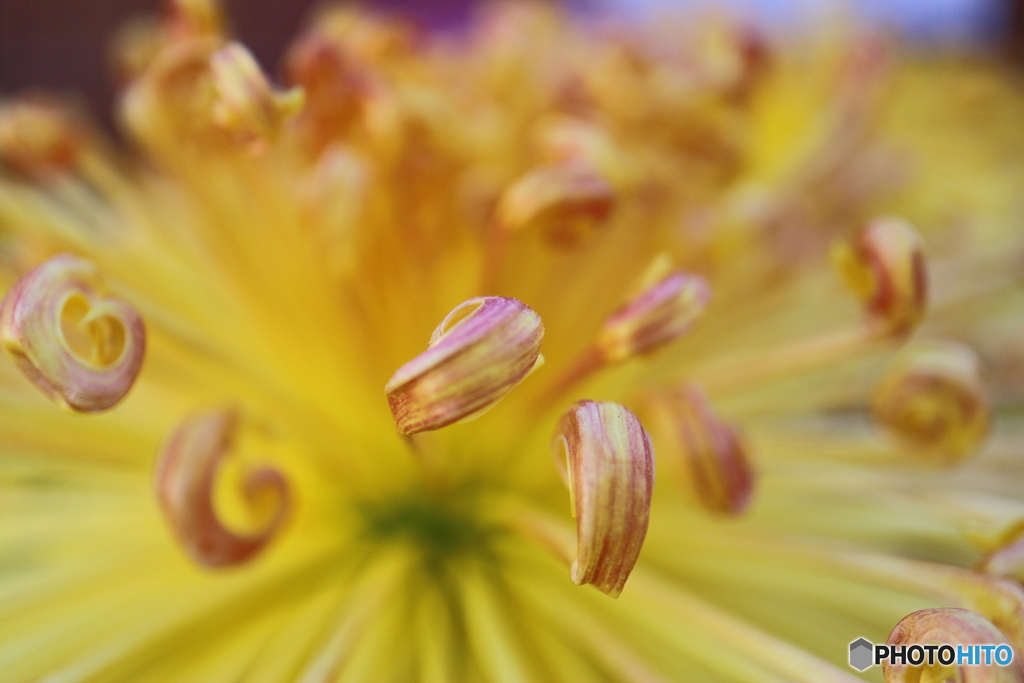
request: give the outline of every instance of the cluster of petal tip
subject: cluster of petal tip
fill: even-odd
[[[128,393],[140,371],[145,352],[146,334],[141,317],[130,304],[108,295],[96,269],[90,262],[63,253],[48,260],[21,278],[7,294],[0,305],[0,344],[27,377],[50,398],[75,411],[96,412],[112,408]]]
[[[244,481],[243,494],[248,502],[267,495],[273,496],[274,508],[269,520],[260,531],[250,534],[242,534],[227,528],[219,518],[215,505],[215,482],[223,460],[233,451],[241,426],[241,416],[236,408],[223,408],[195,415],[183,421],[165,442],[158,459],[156,481],[159,502],[166,518],[188,555],[198,564],[207,567],[221,567],[239,564],[251,558],[266,546],[286,519],[290,507],[289,488],[285,478],[275,469],[264,467],[251,471]]]
[[[278,135],[286,122],[302,109],[306,97],[301,86],[282,91],[273,86],[250,52],[240,43],[228,41],[219,5],[205,0],[175,0],[168,4],[168,9],[155,35],[138,36],[122,45],[118,55],[130,84],[125,92],[123,106],[126,123],[134,134],[147,143],[159,146],[173,144],[184,138],[204,143],[226,143],[256,153],[262,152]]]
[[[945,462],[955,463],[975,452],[987,436],[990,422],[990,410],[986,390],[981,378],[978,358],[970,348],[949,342],[934,342],[926,346],[904,353],[895,360],[875,390],[872,407],[877,420],[903,443],[915,450]]]
[[[619,404],[581,401],[573,406],[561,417],[553,440],[557,462],[570,492],[572,512],[577,521],[577,558],[571,568],[571,579],[578,584],[590,584],[613,597],[618,595],[637,560],[646,534],[654,478],[654,455],[649,436],[634,414]],[[501,297],[487,297],[468,300],[450,313],[435,331],[427,350],[397,370],[385,389],[399,433],[407,435],[438,428],[473,417],[490,408],[516,386],[538,363],[543,329],[538,315],[519,301]]]
[[[303,105],[304,95],[301,87],[282,92],[274,90],[250,52],[239,43],[231,43],[213,54],[210,59],[211,78],[216,94],[212,115],[214,122],[226,131],[240,143],[258,151],[266,142],[274,137],[284,121],[297,114]]]

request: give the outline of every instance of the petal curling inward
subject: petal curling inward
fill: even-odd
[[[888,646],[931,645],[956,645],[1009,644],[1006,636],[989,621],[975,612],[957,608],[938,608],[917,611],[903,618],[894,628],[887,640]],[[943,681],[948,679],[970,683],[1023,683],[1024,679],[1019,661],[1014,661],[1009,666],[989,665],[961,666],[943,665],[936,661],[930,666],[925,659],[924,665],[896,664],[883,663],[884,680],[888,683],[918,683],[922,681]]]
[[[713,513],[735,515],[743,512],[748,507],[754,487],[755,475],[736,427],[723,421],[715,412],[703,390],[694,383],[657,397],[653,402],[653,406],[663,426],[667,442],[680,459],[684,476],[696,499],[703,508]]]
[[[577,523],[577,558],[571,565],[571,580],[578,585],[590,584],[614,598],[619,595],[638,558],[647,532],[655,466],[653,449],[649,436],[636,416],[623,406],[609,402],[579,401],[563,415],[552,444],[556,461],[563,473],[570,493],[570,504]]]
[[[712,288],[703,277],[673,269],[669,260],[659,256],[647,269],[624,305],[607,319],[600,333],[597,344],[604,360],[609,363],[620,362],[637,355],[649,353],[683,335],[693,327],[710,302]]]
[[[26,376],[46,395],[73,410],[81,412],[103,411],[113,407],[128,393],[140,371],[145,353],[146,339],[145,327],[137,311],[126,302],[106,296],[99,274],[92,263],[67,254],[62,254],[51,258],[18,280],[0,304],[0,343]]]
[[[911,332],[923,318],[927,307],[928,285],[922,242],[916,230],[906,221],[890,217],[877,219],[868,224],[849,244],[840,244],[833,250],[833,260],[847,284],[862,301],[870,319],[880,324],[889,334],[902,335]]]
[[[536,229],[553,245],[564,248],[576,246],[607,223],[616,203],[615,188],[590,164],[580,159],[536,168],[520,178],[507,188],[498,205],[498,218],[501,225],[508,231]]]
[[[304,104],[304,91],[299,87],[280,93],[273,89],[254,58],[245,47],[238,43],[231,43],[213,54],[210,59],[211,78],[216,95],[212,113],[214,122],[234,137],[239,143],[247,145],[255,151],[259,151],[267,142],[275,137],[285,121],[299,112]]]
[[[240,426],[239,410],[227,408],[199,414],[185,420],[166,440],[158,459],[156,481],[159,502],[167,520],[189,556],[197,563],[206,567],[219,567],[235,565],[249,560],[266,546],[284,522],[290,509],[290,494],[287,482],[279,471],[266,467],[253,470],[246,477],[243,492],[248,501],[268,492],[275,496],[273,513],[262,531],[251,535],[237,533],[225,527],[218,517],[214,504],[215,481],[222,461],[230,452],[236,440]]]
[[[978,358],[970,348],[950,342],[942,342],[905,353],[894,362],[875,390],[872,407],[876,419],[900,440],[918,451],[951,463],[959,462],[977,451],[987,436],[990,424],[990,408],[986,390],[981,378]]]
[[[491,407],[518,385],[539,362],[544,329],[539,316],[531,309],[515,299],[503,297],[483,297],[468,300],[455,308],[434,331],[427,350],[398,369],[384,388],[399,432],[404,435],[437,429],[474,416]]]

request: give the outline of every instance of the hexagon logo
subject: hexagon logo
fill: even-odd
[[[849,648],[849,663],[851,667],[859,671],[863,671],[872,666],[873,654],[873,647],[872,643],[862,637],[850,643]]]

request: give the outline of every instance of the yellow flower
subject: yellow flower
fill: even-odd
[[[10,359],[0,363],[0,680],[7,682],[261,682],[856,681],[846,650],[859,637],[905,644],[922,635],[1007,642],[1024,656],[1024,501],[1019,494],[1024,300],[1020,286],[1019,188],[1024,177],[1023,101],[993,65],[931,60],[899,63],[879,37],[833,31],[780,44],[718,19],[603,32],[536,4],[493,5],[460,39],[423,36],[404,24],[350,9],[323,12],[288,53],[285,88],[273,85],[209,0],[176,0],[158,27],[136,27],[118,41],[122,118],[133,153],[121,153],[59,101],[21,100],[0,107],[0,342]],[[908,680],[915,672],[896,666],[868,671],[871,680]]]

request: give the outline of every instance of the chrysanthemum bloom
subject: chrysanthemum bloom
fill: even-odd
[[[900,63],[884,40],[858,35],[779,45],[729,23],[680,24],[647,31],[588,29],[541,6],[495,6],[463,38],[430,38],[405,25],[348,10],[324,13],[290,50],[279,86],[227,32],[218,8],[202,0],[177,0],[158,26],[137,25],[116,42],[128,152],[118,152],[72,110],[51,99],[24,98],[0,106],[0,342],[8,358],[0,366],[0,674],[2,682],[654,681],[856,681],[845,660],[850,641],[1006,640],[1024,655],[1024,505],[1020,491],[1022,342],[1019,244],[1022,104],[990,66]],[[916,676],[899,666],[885,669],[889,681]],[[1022,680],[1014,667],[997,680]]]

